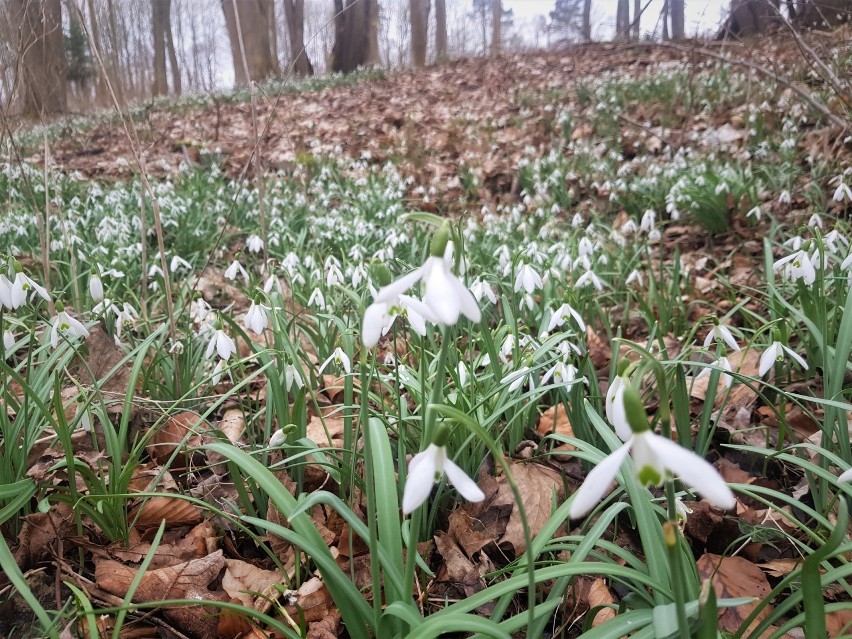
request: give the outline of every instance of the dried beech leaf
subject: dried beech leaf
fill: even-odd
[[[181,498],[166,496],[158,496],[147,499],[141,506],[141,513],[139,505],[129,512],[128,521],[140,529],[144,529],[159,526],[162,520],[167,521],[167,527],[198,524],[202,519],[201,511],[193,504]]]
[[[275,585],[282,583],[284,579],[280,573],[276,571],[265,570],[241,560],[225,559],[226,569],[222,581],[222,589],[233,599],[240,601],[244,606],[261,610],[269,609],[270,598],[274,599]]]

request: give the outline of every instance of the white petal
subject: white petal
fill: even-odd
[[[695,453],[664,437],[649,432],[644,435],[648,446],[673,474],[679,477],[685,484],[699,493],[713,505],[726,510],[732,509],[736,503],[734,496],[730,489],[719,473],[711,464]]]
[[[430,494],[434,483],[436,468],[436,456],[438,447],[431,443],[426,450],[414,456],[409,465],[409,472],[403,495],[402,510],[406,515],[410,513],[426,501]]]
[[[456,323],[460,314],[460,305],[456,295],[456,291],[452,283],[453,275],[447,271],[446,267],[442,264],[431,269],[428,278],[424,280],[426,289],[423,301],[443,325],[452,325]]]
[[[384,302],[391,303],[400,295],[404,293],[422,278],[424,269],[421,267],[399,278],[388,285],[381,288],[378,292],[375,297],[374,303]]]
[[[764,351],[760,358],[759,365],[759,376],[762,377],[770,370],[777,360],[779,347],[780,346],[778,342],[774,342],[771,346]]]
[[[382,329],[388,317],[387,308],[387,304],[382,302],[375,302],[366,308],[362,328],[362,342],[368,348],[372,348],[376,346],[382,334]]]
[[[481,312],[476,300],[470,291],[456,278],[452,276],[452,286],[455,290],[455,295],[458,301],[461,313],[471,321],[477,323],[481,321]]]
[[[444,470],[449,480],[459,493],[467,500],[473,502],[478,502],[484,500],[485,496],[474,480],[469,477],[465,472],[448,458],[444,463]]]
[[[723,325],[719,325],[717,328],[719,336],[720,336],[725,344],[735,351],[739,351],[740,347],[737,343],[729,329]]]
[[[210,359],[216,347],[217,336],[214,332],[214,334],[209,341],[205,353],[205,358]]]
[[[839,476],[838,478],[838,482],[848,482],[852,481],[852,468],[850,468]]]
[[[606,396],[605,409],[608,420],[614,428],[619,438],[623,441],[627,441],[632,435],[632,431],[627,420],[623,400],[624,391],[626,387],[626,382],[622,376],[616,376]]]
[[[788,347],[781,344],[781,348],[795,360],[804,370],[808,371],[808,366],[805,360],[797,353]]]
[[[592,469],[578,491],[574,494],[569,516],[572,520],[585,516],[599,502],[606,492],[628,454],[632,445],[632,439],[612,453]]]

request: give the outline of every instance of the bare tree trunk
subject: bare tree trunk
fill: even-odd
[[[66,75],[66,63],[62,27],[62,12],[60,0],[10,0],[12,23],[20,26],[18,56],[19,72],[22,79],[23,113],[31,117],[42,117],[46,115],[62,113],[67,110]]]
[[[278,35],[276,14],[275,7],[275,0],[271,0],[268,5],[268,12],[267,21],[269,29],[270,53],[277,66],[279,63],[279,56]]]
[[[376,0],[334,0],[335,18],[335,39],[331,57],[331,70],[341,72],[350,72],[362,66],[378,63],[378,6]]]
[[[122,70],[121,60],[119,54],[117,24],[113,0],[107,0],[110,52],[111,65],[116,78],[115,87],[116,95],[119,101],[120,105],[124,106],[126,102],[125,94],[126,76]]]
[[[435,0],[435,16],[436,20],[435,39],[436,56],[438,60],[444,60],[447,56],[447,46],[448,42],[447,23],[446,0]]]
[[[270,6],[273,0],[221,0],[224,16],[229,37],[235,75],[235,81],[238,86],[244,86],[251,82],[257,82],[280,73],[277,60],[272,55],[269,35],[270,31],[269,21],[271,16]],[[243,50],[245,54],[245,66],[243,62]],[[250,77],[246,77],[246,66]]]
[[[425,67],[428,44],[428,22],[431,5],[430,0],[409,0],[411,33],[411,53],[413,66],[418,68]]]
[[[662,39],[666,41],[670,40],[669,25],[669,0],[664,0],[663,8],[661,12],[662,26],[663,24]]]
[[[632,36],[635,41],[639,41],[641,38],[640,22],[642,9],[642,0],[634,0],[634,19],[632,24],[633,30]]]
[[[180,96],[182,93],[182,87],[180,71],[178,65],[171,24],[170,3],[169,1],[166,11],[165,34],[165,39],[166,49],[168,56],[172,79],[172,89],[173,95]]]
[[[616,19],[616,29],[615,40],[625,40],[629,38],[629,28],[630,24],[629,11],[629,0],[618,0]]]
[[[492,0],[492,29],[491,52],[491,56],[498,56],[501,50],[501,37],[502,15],[502,0]]]
[[[304,0],[284,0],[285,19],[287,24],[287,30],[290,49],[290,55],[295,73],[300,76],[312,75],[314,71],[306,50],[304,39]]]
[[[582,34],[584,41],[588,42],[591,41],[591,24],[590,20],[591,16],[591,0],[584,0],[582,19]]]
[[[168,95],[168,90],[166,58],[166,40],[165,33],[169,10],[170,0],[151,0],[154,64],[153,63],[154,78],[152,88],[152,96]]]
[[[669,0],[671,19],[671,34],[673,40],[681,40],[685,38],[685,25],[684,4],[684,0]]]
[[[89,27],[91,38],[91,47],[99,52],[103,58],[104,46],[101,38],[94,0],[88,0],[87,5],[89,16]],[[101,105],[108,103],[108,98],[105,80],[106,69],[95,68],[96,75],[95,90],[95,98],[96,104]]]

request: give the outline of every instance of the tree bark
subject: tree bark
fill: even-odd
[[[618,0],[616,19],[616,29],[615,40],[625,40],[629,38],[629,29],[630,25],[629,10],[629,0]]]
[[[447,56],[447,46],[448,40],[447,23],[446,0],[435,0],[435,16],[436,20],[435,39],[436,56],[438,60],[444,60]]]
[[[107,0],[110,50],[111,65],[116,81],[114,89],[120,105],[124,106],[126,102],[125,94],[126,76],[123,72],[118,45],[118,35],[117,24],[113,0]]]
[[[502,16],[502,0],[492,0],[492,28],[491,51],[491,56],[498,56],[501,50],[501,38]]]
[[[632,24],[633,30],[632,36],[634,40],[638,42],[641,38],[641,33],[640,26],[642,7],[642,0],[634,0],[634,19]]]
[[[411,32],[411,53],[413,66],[417,68],[424,67],[426,63],[427,50],[428,46],[428,23],[431,6],[430,0],[409,0]]]
[[[229,38],[235,76],[235,83],[239,86],[246,86],[251,82],[258,82],[280,73],[277,61],[272,55],[269,33],[270,29],[269,23],[271,15],[270,7],[272,0],[220,0],[222,6]]]
[[[166,40],[165,33],[169,10],[170,0],[151,0],[153,43],[153,69],[154,73],[152,91],[154,97],[168,94],[167,68],[166,57]]]
[[[334,0],[335,20],[335,40],[331,57],[331,67],[332,71],[348,73],[360,67],[378,63],[378,6],[376,0]]]
[[[30,117],[42,117],[47,115],[63,113],[67,110],[66,65],[62,26],[62,13],[60,0],[10,0],[12,23],[20,26],[18,57],[19,72],[22,79],[23,114]]]
[[[591,0],[584,0],[582,19],[582,34],[584,41],[589,42],[591,41]]]
[[[663,41],[670,41],[669,24],[669,0],[664,0],[664,2],[661,13],[663,31],[662,36]]]
[[[180,71],[177,61],[177,57],[171,25],[170,1],[166,9],[165,34],[166,53],[167,51],[172,80],[172,89],[173,95],[178,96],[182,95],[182,85]]]
[[[304,0],[283,0],[290,51],[291,62],[295,74],[301,76],[308,76],[313,74],[314,70],[306,50],[304,38]]]
[[[685,25],[684,4],[684,0],[669,0],[669,4],[671,20],[671,36],[673,40],[683,40],[685,37]]]
[[[107,69],[100,66],[94,52],[96,49],[103,62],[104,47],[100,32],[94,0],[88,0],[87,5],[89,16],[89,26],[91,38],[91,48],[93,52],[93,62],[95,66],[95,100],[98,105],[103,105],[108,103],[108,95],[105,81]]]

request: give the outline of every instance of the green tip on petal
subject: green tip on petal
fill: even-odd
[[[645,466],[637,472],[637,477],[644,486],[658,486],[662,484],[663,478],[658,470],[651,466]]]
[[[450,427],[444,422],[439,422],[436,426],[436,430],[431,443],[439,447],[443,447],[447,444],[450,434]]]
[[[430,250],[430,256],[443,258],[450,237],[450,226],[449,222],[445,222],[435,233],[431,241]]]
[[[636,434],[642,433],[651,430],[647,417],[646,411],[639,394],[632,386],[626,385],[623,396],[623,402],[628,423],[632,431]]]
[[[55,302],[55,309],[57,313],[63,312],[64,310],[64,305],[61,301],[57,300]]]
[[[623,357],[618,360],[617,374],[620,376],[624,376],[630,364],[626,357]]]
[[[781,333],[778,327],[773,327],[772,332],[772,336],[773,342],[780,342],[781,340]]]

